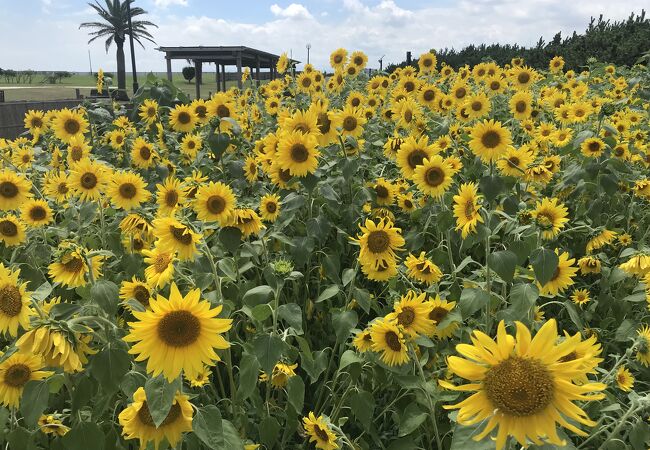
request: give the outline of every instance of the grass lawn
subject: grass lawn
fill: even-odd
[[[94,88],[96,82],[93,76],[86,74],[76,74],[69,78],[63,79],[60,84],[44,84],[40,83],[42,76],[36,75],[32,84],[6,84],[0,78],[0,90],[5,90],[5,102],[18,101],[39,101],[65,99],[75,99],[75,88],[79,88],[81,95],[86,96],[90,95],[90,90]],[[203,98],[207,98],[209,93],[218,91],[214,73],[204,73],[201,94]],[[189,83],[183,79],[181,72],[173,74],[173,81],[177,87],[190,96],[190,98],[194,98],[195,90],[194,82]],[[127,89],[132,96],[132,76],[127,73]],[[147,73],[138,74],[138,81],[142,84],[146,78]],[[227,81],[227,88],[237,85],[236,81]],[[157,77],[165,78],[166,73],[154,73]],[[246,81],[246,87],[251,86],[251,81]],[[117,82],[116,77],[111,86],[115,86]]]

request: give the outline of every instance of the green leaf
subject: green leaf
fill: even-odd
[[[217,406],[213,405],[209,405],[197,409],[192,421],[192,427],[194,432],[205,445],[212,449],[225,449],[223,427],[221,413]]]
[[[27,429],[21,427],[17,427],[7,434],[7,441],[9,449],[31,450],[35,450],[38,448],[34,442],[34,435],[30,433]],[[75,448],[70,450],[76,450]]]
[[[636,334],[636,328],[634,323],[628,319],[624,319],[617,329],[615,335],[615,340],[621,342],[628,340],[630,338]]]
[[[230,139],[228,135],[220,133],[215,129],[208,138],[208,144],[213,154],[217,160],[220,159],[226,149],[230,143]]]
[[[504,186],[503,178],[494,175],[492,176],[486,176],[481,178],[479,182],[480,190],[484,195],[487,201],[490,202],[494,200],[502,190]]]
[[[531,318],[533,309],[536,301],[539,296],[539,291],[536,285],[529,283],[522,283],[514,285],[509,296],[510,303],[509,312],[510,310],[512,320],[521,320]]]
[[[629,439],[631,444],[634,450],[645,450],[649,447],[645,444],[650,440],[650,426],[643,420],[638,420],[631,430],[629,434]]]
[[[263,303],[265,304],[260,304],[253,307],[252,311],[252,315],[255,320],[262,322],[272,315],[273,311],[269,304]]]
[[[129,370],[131,366],[131,358],[123,344],[119,341],[110,342],[97,354],[93,358],[90,365],[90,374],[99,382],[101,386],[116,390],[123,377]]]
[[[450,450],[495,450],[495,442],[488,436],[479,441],[475,441],[473,437],[480,433],[481,429],[483,428],[483,424],[479,423],[478,425],[466,426],[456,424],[453,430]]]
[[[222,244],[226,250],[233,254],[237,251],[241,243],[242,233],[240,229],[235,227],[225,227],[221,229],[219,235],[219,239]]]
[[[144,388],[146,396],[148,408],[156,427],[160,426],[167,416],[171,408],[175,395],[178,390],[178,379],[174,380],[170,385],[163,375],[147,380]]]
[[[256,357],[247,353],[244,353],[239,364],[239,376],[238,383],[237,398],[243,401],[251,395],[257,384],[260,366],[260,365]]]
[[[244,445],[240,437],[238,432],[234,426],[229,420],[222,420],[222,425],[224,437],[224,446],[223,450],[244,450]]]
[[[523,240],[511,242],[507,249],[516,254],[517,258],[517,264],[523,265],[529,257],[532,252],[537,246],[537,236],[533,234],[527,236],[523,236],[522,239]]]
[[[35,426],[40,416],[47,407],[49,398],[49,386],[47,380],[31,380],[25,386],[22,395],[20,405],[20,409],[27,425],[31,426]]]
[[[270,375],[275,365],[280,359],[284,353],[285,343],[277,335],[261,334],[252,342],[253,350],[262,370],[268,375]]]
[[[32,293],[32,299],[36,300],[36,301],[40,302],[44,300],[49,296],[53,289],[53,286],[47,281],[42,284],[33,292]]]
[[[352,329],[357,326],[358,320],[358,314],[354,311],[338,311],[333,313],[332,314],[332,321],[334,328],[336,336],[337,342],[341,343],[346,341]]]
[[[533,252],[530,258],[530,261],[533,267],[535,275],[537,280],[542,286],[551,280],[558,266],[559,259],[557,254],[554,251],[543,248],[539,248]]]
[[[252,308],[257,305],[268,302],[270,296],[273,292],[273,290],[270,286],[266,285],[261,285],[253,288],[247,291],[244,295],[242,300],[244,304]]]
[[[262,443],[266,445],[270,448],[273,448],[276,442],[279,435],[280,429],[280,425],[277,420],[273,417],[267,417],[260,423],[259,430],[260,438]]]
[[[468,288],[462,290],[459,302],[459,306],[463,319],[472,316],[477,311],[486,305],[490,299],[490,295],[485,291],[475,288]]]
[[[366,431],[370,429],[375,406],[375,400],[371,393],[366,391],[359,391],[351,395],[350,406],[355,417],[363,426]]]
[[[300,376],[294,376],[289,378],[287,385],[287,395],[289,403],[293,406],[297,414],[301,415],[304,404],[304,400],[305,388],[304,382]]]
[[[350,365],[356,363],[362,363],[363,359],[357,355],[355,351],[347,349],[343,354],[340,359],[339,370],[341,370]]]
[[[72,396],[72,400],[71,405],[73,413],[77,411],[81,408],[85,406],[92,400],[94,392],[94,382],[89,377],[85,376],[76,380]]]
[[[354,278],[357,272],[353,269],[349,268],[344,270],[342,276],[342,280],[343,286],[347,286]]]
[[[325,289],[323,290],[317,299],[315,303],[319,303],[332,297],[336,295],[340,290],[338,285],[330,285]]]
[[[286,321],[293,329],[302,334],[303,330],[302,325],[302,320],[303,320],[301,307],[293,302],[288,304],[280,305],[278,309],[278,317]]]
[[[488,256],[488,261],[490,268],[494,270],[505,282],[512,282],[517,262],[517,255],[510,251],[506,250],[504,251],[499,251],[492,253]]]
[[[401,416],[398,436],[401,437],[405,436],[413,432],[423,424],[429,415],[422,411],[416,403],[409,403]]]
[[[89,449],[98,450],[103,450],[105,442],[105,435],[97,424],[92,422],[80,422],[75,426],[62,438],[62,442],[65,448],[69,450],[85,450]]]
[[[93,285],[90,290],[91,299],[97,303],[105,312],[111,316],[115,315],[119,302],[119,287],[111,281],[105,280],[98,280]]]

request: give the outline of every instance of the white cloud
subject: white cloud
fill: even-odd
[[[271,5],[270,9],[273,14],[277,17],[292,19],[312,19],[313,17],[310,13],[306,7],[301,4],[292,3],[284,9],[277,4]]]
[[[165,8],[171,5],[175,5],[186,6],[188,5],[188,0],[153,0],[155,5],[155,6],[163,8]]]

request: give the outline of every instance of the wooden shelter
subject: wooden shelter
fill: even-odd
[[[200,87],[203,76],[202,67],[203,63],[214,63],[216,67],[216,81],[219,90],[226,90],[226,66],[233,66],[237,68],[236,74],[239,88],[242,89],[242,67],[249,67],[252,79],[256,80],[258,87],[260,82],[262,69],[269,69],[269,79],[275,79],[277,75],[276,66],[280,56],[243,46],[194,46],[188,47],[183,46],[179,47],[160,47],[156,50],[164,52],[167,65],[167,77],[171,82],[172,78],[171,60],[175,59],[190,60],[194,63],[195,72],[196,98],[200,98]]]

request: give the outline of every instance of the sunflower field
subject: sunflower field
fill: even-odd
[[[284,54],[277,66],[283,77],[258,87],[244,72],[244,86],[192,102],[169,82],[151,76],[129,104],[87,101],[77,109],[27,113],[23,137],[0,142],[0,333],[0,439],[4,450],[231,449],[487,450],[492,449],[647,449],[650,442],[650,245],[649,74],[645,66],[617,67],[591,60],[583,72],[564,71],[561,56],[549,61],[548,70],[534,70],[519,58],[503,66],[488,62],[456,70],[437,63],[435,53],[421,54],[419,67],[366,75],[366,54],[338,49],[329,57],[334,72],[330,77],[308,65],[298,75]]]

